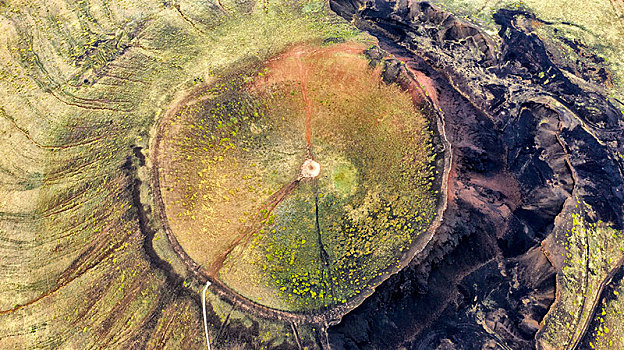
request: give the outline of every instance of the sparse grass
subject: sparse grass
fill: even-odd
[[[179,1],[182,13],[188,10],[190,22],[201,16],[204,22],[190,23],[167,1],[7,1],[0,3],[0,146],[2,153],[0,160],[0,261],[0,348],[183,348],[204,348],[200,313],[194,300],[182,292],[188,287],[171,286],[163,272],[149,261],[131,192],[138,174],[145,173],[132,149],[139,146],[145,154],[149,144],[150,129],[175,98],[199,82],[208,81],[250,62],[259,62],[295,41],[305,41],[337,36],[354,37],[355,33],[345,22],[329,15],[325,7],[320,13],[304,13],[295,2],[271,1],[267,12],[256,6],[247,6],[252,12],[231,6],[228,14],[212,11],[217,5],[209,1]],[[247,314],[250,332],[276,326]],[[149,204],[148,176],[142,176],[141,198]],[[161,238],[159,251],[169,249]],[[235,2],[241,5],[254,5],[249,1]],[[163,255],[167,261],[176,256]]]
[[[589,329],[588,346],[592,349],[619,349],[624,348],[624,302],[623,298],[624,292],[624,284],[620,283],[606,297],[606,303],[601,304],[594,318],[593,323],[594,327]]]
[[[219,276],[241,294],[266,305],[289,310],[311,310],[342,303],[356,295],[375,278],[394,265],[416,236],[428,226],[434,214],[435,197],[431,184],[433,176],[431,136],[424,116],[415,110],[410,97],[396,86],[382,84],[378,70],[371,70],[366,59],[358,55],[362,46],[348,44],[333,46],[296,46],[272,61],[266,69],[260,69],[252,76],[240,74],[219,81],[203,95],[208,98],[182,109],[171,121],[170,138],[165,145],[166,158],[162,187],[175,234],[191,257],[208,267],[260,217],[261,221],[229,255]],[[264,205],[273,193],[296,178],[306,153],[305,129],[306,107],[312,111],[312,153],[323,169],[318,179],[304,181],[272,210],[263,211]],[[305,81],[309,106],[303,98],[302,85]]]
[[[582,203],[578,203],[579,213],[571,214],[568,226],[569,230],[560,238],[565,249],[563,254],[564,265],[557,279],[558,298],[544,321],[544,328],[541,332],[540,343],[547,348],[567,348],[577,342],[592,319],[592,310],[598,301],[601,286],[609,274],[621,264],[624,250],[623,233],[615,230],[601,222],[593,223],[588,222],[585,218],[588,208]],[[596,317],[601,317],[599,306]]]

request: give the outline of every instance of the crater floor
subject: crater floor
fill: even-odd
[[[427,120],[406,91],[381,81],[381,68],[372,68],[363,53],[364,45],[347,43],[331,45],[298,45],[271,59],[262,67],[226,76],[193,92],[193,97],[165,120],[159,146],[162,150],[159,162],[160,187],[170,228],[183,250],[213,278],[218,279],[243,297],[273,308],[292,311],[319,310],[345,302],[395,267],[420,233],[427,229],[435,214],[436,195],[432,183],[434,175],[432,137]]]

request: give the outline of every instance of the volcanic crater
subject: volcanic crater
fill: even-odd
[[[406,76],[403,86],[383,81],[387,61],[371,58],[372,51],[360,43],[297,45],[264,63],[223,77],[199,87],[173,106],[161,123],[154,154],[154,186],[169,239],[177,253],[201,282],[210,281],[215,289],[232,300],[280,317],[290,317],[294,320],[334,321],[361,302],[383,281],[406,265],[431,240],[437,216],[443,211],[444,201],[439,188],[443,183],[446,146],[441,143],[439,120],[423,86]]]

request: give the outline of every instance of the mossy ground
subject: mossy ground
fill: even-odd
[[[624,318],[624,303],[622,299],[624,292],[624,285],[620,280],[613,288],[608,290],[607,294],[597,310],[596,314],[590,327],[586,342],[581,345],[586,346],[592,349],[619,349],[624,348],[624,324],[622,321]]]
[[[189,255],[209,269],[225,250],[231,249],[218,277],[242,295],[272,307],[291,310],[314,310],[341,303],[360,292],[372,280],[396,263],[418,234],[427,228],[434,215],[435,197],[432,185],[433,176],[431,134],[424,116],[416,110],[410,96],[398,87],[382,83],[379,70],[372,70],[361,53],[363,45],[340,44],[327,46],[309,45],[295,46],[257,70],[254,75],[240,74],[214,86],[206,99],[184,109],[172,119],[172,124],[181,123],[165,146],[170,159],[163,168],[165,175],[162,182],[174,232]],[[319,178],[301,180],[274,206],[268,205],[274,193],[294,182],[307,155],[306,116],[311,113],[311,155],[322,165]]]

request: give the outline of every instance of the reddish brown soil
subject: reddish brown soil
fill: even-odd
[[[265,75],[264,78],[256,79],[249,88],[256,91],[261,91],[269,85],[284,81],[297,81],[300,85],[302,97],[305,104],[305,139],[309,155],[311,155],[311,149],[313,142],[313,135],[311,127],[311,121],[315,112],[314,107],[308,97],[308,75],[311,69],[310,65],[305,63],[306,59],[318,62],[334,56],[338,53],[345,53],[355,55],[361,54],[366,47],[362,44],[352,43],[346,43],[327,47],[321,47],[302,45],[293,46],[282,54],[266,62],[266,68],[270,71],[270,75]],[[296,68],[286,63],[288,60],[294,58],[297,63]],[[342,77],[334,77],[338,81],[343,81]],[[345,57],[342,59],[356,59],[356,55],[352,58]],[[377,70],[374,74],[380,74]]]

